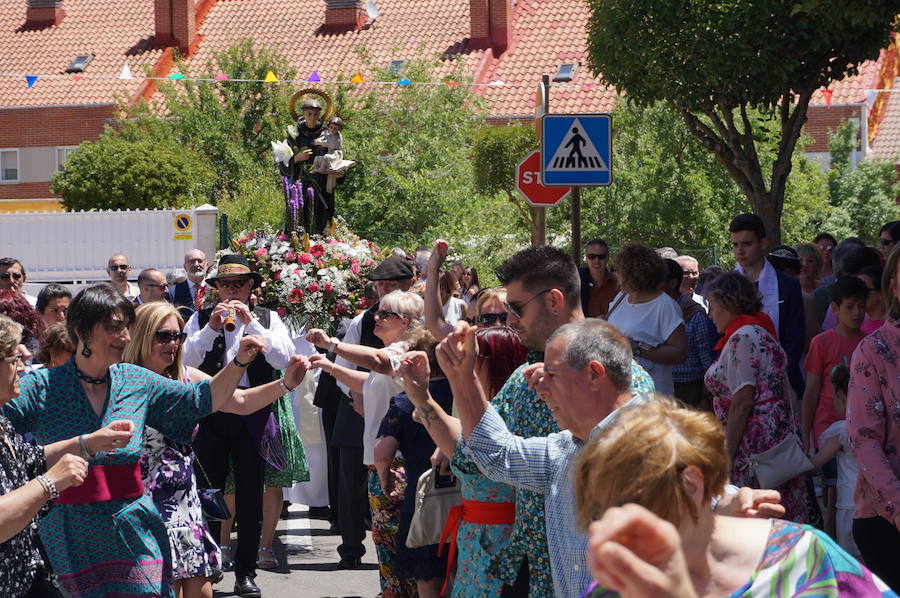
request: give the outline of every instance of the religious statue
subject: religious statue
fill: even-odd
[[[342,119],[338,117],[331,118],[333,111],[331,98],[321,90],[307,89],[296,93],[291,97],[290,110],[296,124],[288,127],[288,138],[281,142],[272,142],[274,161],[279,164],[285,196],[285,231],[295,231],[301,214],[303,230],[310,233],[322,233],[334,217],[335,211],[334,186],[356,162],[343,159]],[[303,101],[299,116],[295,111],[297,100],[306,95],[317,95],[326,101],[325,114],[319,100],[307,97]]]

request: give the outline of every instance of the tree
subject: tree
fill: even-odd
[[[55,174],[51,188],[53,192],[62,195],[62,204],[69,210],[114,209],[151,209],[183,207],[206,202],[216,182],[216,174],[205,157],[170,140],[144,140],[132,142],[107,132],[96,142],[85,142],[69,157],[64,170]]]
[[[835,0],[798,0],[783,2],[725,0],[714,3],[680,0],[588,0],[591,10],[588,40],[592,71],[642,106],[663,100],[677,109],[693,134],[716,157],[763,220],[772,243],[780,242],[785,192],[795,150],[813,91],[854,72],[863,61],[876,58],[880,49],[887,47],[900,6],[900,0],[858,3]],[[752,107],[772,115],[778,151],[770,169],[762,167],[757,145],[763,140],[753,128]]]

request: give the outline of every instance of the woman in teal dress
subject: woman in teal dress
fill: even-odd
[[[74,598],[174,596],[171,552],[165,525],[150,495],[144,493],[139,462],[146,426],[151,426],[176,443],[189,444],[196,422],[213,411],[252,412],[264,406],[233,395],[243,371],[234,361],[213,379],[192,384],[169,379],[132,364],[119,363],[130,340],[128,328],[134,319],[134,305],[107,285],[98,285],[81,290],[70,305],[67,326],[76,347],[76,356],[61,367],[37,371],[21,380],[20,395],[3,409],[19,433],[30,432],[41,445],[92,432],[114,420],[131,420],[135,431],[127,445],[114,451],[86,455],[90,466],[84,485],[63,492],[41,524],[40,535],[64,593]],[[264,344],[254,337],[245,337],[236,360],[248,364]],[[307,368],[307,361],[295,356],[289,368]]]

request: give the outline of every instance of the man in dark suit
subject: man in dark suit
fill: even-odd
[[[731,234],[733,254],[737,262],[736,270],[744,275],[757,286],[763,304],[762,311],[771,318],[778,332],[778,340],[788,357],[788,377],[797,395],[802,396],[805,386],[799,366],[805,338],[805,318],[802,294],[798,279],[777,271],[766,259],[768,252],[768,241],[763,223],[760,217],[754,214],[747,213],[736,216],[730,223],[729,230]]]
[[[207,288],[204,279],[208,270],[208,262],[204,252],[196,248],[187,252],[184,257],[184,268],[187,278],[186,280],[173,286],[169,291],[169,300],[178,308],[180,312],[187,320],[193,312],[202,308],[205,294]]]

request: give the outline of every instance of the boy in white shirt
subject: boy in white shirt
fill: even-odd
[[[854,495],[858,471],[858,466],[853,455],[847,432],[845,419],[840,419],[829,426],[820,436],[820,450],[810,459],[818,468],[834,456],[837,461],[836,540],[840,546],[857,559],[861,558],[860,552],[853,538],[852,527],[855,508]],[[850,374],[849,367],[845,364],[840,364],[831,369],[830,378],[834,393],[834,400],[836,411],[842,418],[846,418],[847,394]]]

